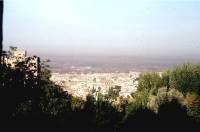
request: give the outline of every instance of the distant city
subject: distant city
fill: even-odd
[[[131,94],[137,91],[138,82],[137,79],[142,72],[146,72],[150,71],[157,72],[161,72],[176,65],[182,64],[187,62],[198,63],[198,59],[191,59],[188,61],[186,59],[176,58],[141,58],[137,57],[109,56],[61,56],[53,57],[49,56],[51,69],[52,73],[52,78],[50,79],[57,84],[63,87],[64,90],[67,91],[74,96],[82,97],[84,100],[88,94],[92,94],[96,96],[98,92],[104,95],[108,94],[110,88],[120,87],[119,96],[126,97],[131,97]]]
[[[137,79],[139,77],[140,73],[138,72],[133,72],[129,73],[98,73],[78,74],[70,74],[66,73],[66,74],[53,73],[51,79],[53,81],[58,85],[62,86],[65,91],[67,91],[74,96],[81,97],[86,100],[86,96],[89,94],[94,95],[92,96],[97,97],[98,93],[100,93],[103,95],[109,94],[108,93],[109,89],[115,89],[116,87],[120,88],[119,91],[119,96],[126,97],[131,97],[131,93],[137,91],[138,82]]]
[[[50,68],[52,72],[51,80],[63,88],[63,90],[68,92],[74,96],[80,97],[85,100],[88,94],[94,95],[92,96],[97,97],[99,93],[103,95],[107,95],[110,89],[118,88],[119,92],[119,96],[127,98],[131,97],[131,94],[137,91],[138,84],[138,80],[137,80],[142,72],[153,71],[162,73],[162,71],[166,69],[171,67],[176,64],[182,64],[186,60],[180,59],[159,59],[130,57],[102,56],[63,56],[53,58],[49,56],[50,62]],[[17,47],[11,47],[10,51],[6,52],[3,62],[10,67],[14,69],[17,65],[18,62],[24,62],[27,66],[29,71],[33,73],[36,78],[40,69],[40,60],[37,56],[29,57],[27,56],[27,52],[24,50],[17,49]],[[192,62],[196,63],[199,61],[194,59]]]

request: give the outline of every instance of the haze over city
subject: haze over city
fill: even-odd
[[[200,1],[196,0],[140,0],[136,1],[130,0],[101,0],[99,1],[89,0],[36,0],[32,1],[22,0],[5,0],[4,21],[4,48],[7,49],[11,44],[27,50],[31,53],[37,54],[66,55],[116,55],[121,56],[125,55],[138,56],[163,56],[174,57],[197,58],[200,54],[200,24],[199,26],[200,20]]]
[[[0,0],[0,108],[1,126],[6,126],[4,130],[14,129],[14,131],[25,129],[30,130],[53,130],[58,131],[62,130],[71,132],[107,132],[160,131],[164,130],[169,131],[179,131],[183,130],[200,131],[200,33],[200,0]]]

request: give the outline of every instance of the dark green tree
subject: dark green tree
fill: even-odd
[[[184,64],[184,65],[177,67],[173,70],[172,70],[170,78],[170,83],[169,81],[170,87],[171,88],[175,88],[182,92],[183,94],[187,94],[185,93],[190,92],[197,88],[196,83],[197,85],[197,81],[198,83],[200,79],[199,77],[200,77],[196,71],[195,70],[195,66],[191,64]]]
[[[108,98],[112,100],[116,100],[117,98],[118,96],[119,98],[119,93],[121,90],[121,86],[117,86],[109,88],[108,93]]]
[[[158,88],[162,87],[163,85],[161,76],[157,73],[153,72],[151,73],[145,73],[141,74],[139,78],[138,91],[148,90],[148,91],[152,90],[156,93]]]

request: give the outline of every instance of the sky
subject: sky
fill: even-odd
[[[200,0],[5,0],[4,19],[4,48],[7,49],[10,45],[17,46],[22,49],[26,49],[29,53],[40,54],[85,55],[124,55],[147,56],[193,56],[191,57],[200,56]]]

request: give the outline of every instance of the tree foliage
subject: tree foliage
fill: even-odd
[[[151,73],[145,73],[141,74],[139,78],[138,91],[149,90],[150,92],[150,90],[154,89],[155,91],[162,86],[162,79],[158,73],[153,72]]]
[[[99,93],[96,99],[91,95],[87,96],[86,100],[82,100],[81,98],[73,97],[66,92],[68,91],[63,91],[62,87],[57,85],[50,80],[51,72],[49,69],[48,61],[43,61],[41,65],[41,72],[37,78],[33,77],[31,73],[27,72],[26,67],[27,66],[22,63],[17,64],[16,69],[11,69],[5,66],[1,66],[0,75],[1,97],[0,101],[1,109],[1,119],[3,120],[7,119],[24,120],[34,120],[32,119],[51,121],[55,120],[59,121],[62,127],[73,127],[74,130],[79,129],[83,131],[121,131],[129,129],[130,130],[134,130],[134,128],[141,128],[140,125],[151,128],[157,126],[154,124],[162,125],[166,124],[166,121],[171,122],[173,116],[179,115],[175,121],[183,123],[190,123],[191,116],[196,121],[198,121],[200,113],[199,112],[199,88],[200,66],[185,66],[166,71],[161,74],[155,73],[146,73],[141,75],[138,81],[139,81],[138,91],[132,94],[131,99],[126,99],[118,96],[121,89],[122,88],[117,86],[110,89],[107,98]],[[174,103],[174,98],[177,102]]]
[[[185,94],[192,91],[197,88],[199,87],[198,84],[200,80],[199,76],[200,72],[197,71],[198,69],[199,68],[191,64],[185,64],[182,66],[177,67],[173,70],[172,70],[170,78],[170,86],[171,88],[175,88],[179,90]]]
[[[119,97],[119,93],[121,90],[121,86],[117,86],[109,88],[108,93],[108,98],[114,100],[118,99],[116,98]]]
[[[185,100],[186,102],[186,106],[188,109],[189,115],[196,119],[196,120],[200,120],[200,95],[196,94],[198,93],[193,92],[192,93],[188,93],[186,96]]]

